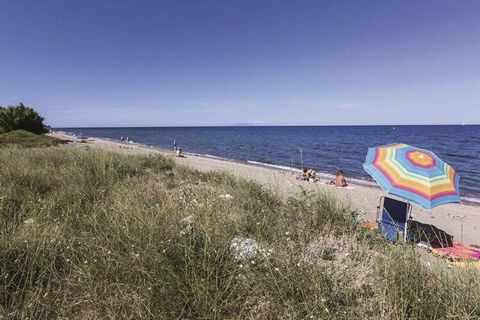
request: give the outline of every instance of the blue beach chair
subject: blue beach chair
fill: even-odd
[[[378,230],[386,240],[395,242],[401,239],[401,240],[406,241],[407,237],[408,220],[409,220],[411,210],[411,206],[409,203],[387,197],[382,196],[380,202],[377,215]]]

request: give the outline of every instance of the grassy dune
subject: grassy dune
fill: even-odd
[[[52,137],[44,135],[39,135],[23,130],[16,130],[1,134],[0,135],[0,147],[10,145],[15,145],[25,147],[40,147],[55,146],[63,142],[62,140]]]
[[[205,174],[174,166],[174,162],[158,156],[129,156],[92,150],[32,149],[5,147],[0,152],[0,319],[296,319],[480,319],[480,276],[477,271],[448,269],[434,263],[428,264],[413,246],[387,244],[375,234],[358,228],[356,221],[357,212],[339,202],[329,194],[303,194],[287,199],[281,199],[254,183],[219,173]],[[254,258],[243,261],[236,260],[230,248],[232,239],[239,236],[256,239],[264,250]]]

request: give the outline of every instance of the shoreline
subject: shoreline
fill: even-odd
[[[229,162],[260,167],[273,170],[280,170],[286,173],[300,173],[301,169],[285,165],[270,163],[265,163],[260,161],[250,160],[240,160],[227,158],[219,156],[194,152],[189,152],[183,151],[182,153],[186,156],[192,156]],[[98,140],[102,140],[123,145],[134,146],[158,151],[167,154],[173,154],[172,150],[157,146],[149,145],[141,143],[133,142],[129,144],[118,139],[107,138],[103,137],[96,137],[92,136],[91,139]],[[373,188],[381,191],[381,189],[373,179],[364,179],[357,176],[352,177],[348,177],[349,184],[359,186]],[[465,203],[474,206],[480,206],[480,197],[476,197],[470,195],[466,196],[461,196],[462,203]],[[323,180],[331,180],[335,179],[335,174],[313,168],[317,173],[317,177],[319,177]],[[64,134],[73,138],[76,138],[75,133],[67,131],[54,131],[51,132]]]
[[[349,187],[345,188],[338,188],[325,184],[329,179],[320,173],[320,181],[316,183],[296,180],[295,178],[298,171],[289,171],[287,167],[281,168],[273,167],[260,162],[255,163],[225,159],[215,156],[201,155],[194,153],[184,153],[185,157],[181,158],[175,158],[176,163],[201,171],[224,171],[247,179],[253,180],[283,196],[287,196],[298,192],[325,191],[333,193],[356,209],[361,210],[364,214],[363,218],[374,223],[381,196],[387,196],[378,186],[359,183],[353,179],[348,179]],[[456,242],[461,242],[468,245],[475,244],[480,244],[480,203],[463,201],[459,204],[448,204],[429,210],[422,209],[414,205],[412,212],[413,219],[423,223],[431,224],[453,235]],[[150,154],[155,153],[174,158],[173,151],[137,143],[123,143],[112,139],[94,138],[86,143],[79,143],[80,139],[67,132],[54,131],[50,135],[61,139],[74,141],[60,147],[90,147],[131,154]]]

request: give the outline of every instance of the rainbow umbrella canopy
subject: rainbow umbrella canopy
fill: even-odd
[[[432,152],[427,150],[400,143],[389,145],[369,148],[364,168],[376,181],[385,192],[398,196],[427,209],[431,209],[442,204],[454,202],[460,202],[459,187],[459,176],[453,168],[443,161]]]

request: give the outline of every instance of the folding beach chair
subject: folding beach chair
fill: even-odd
[[[406,242],[407,236],[408,220],[410,216],[411,206],[409,203],[387,197],[382,196],[380,200],[380,205],[378,209],[377,217],[378,229],[384,238],[394,242],[400,239]]]

